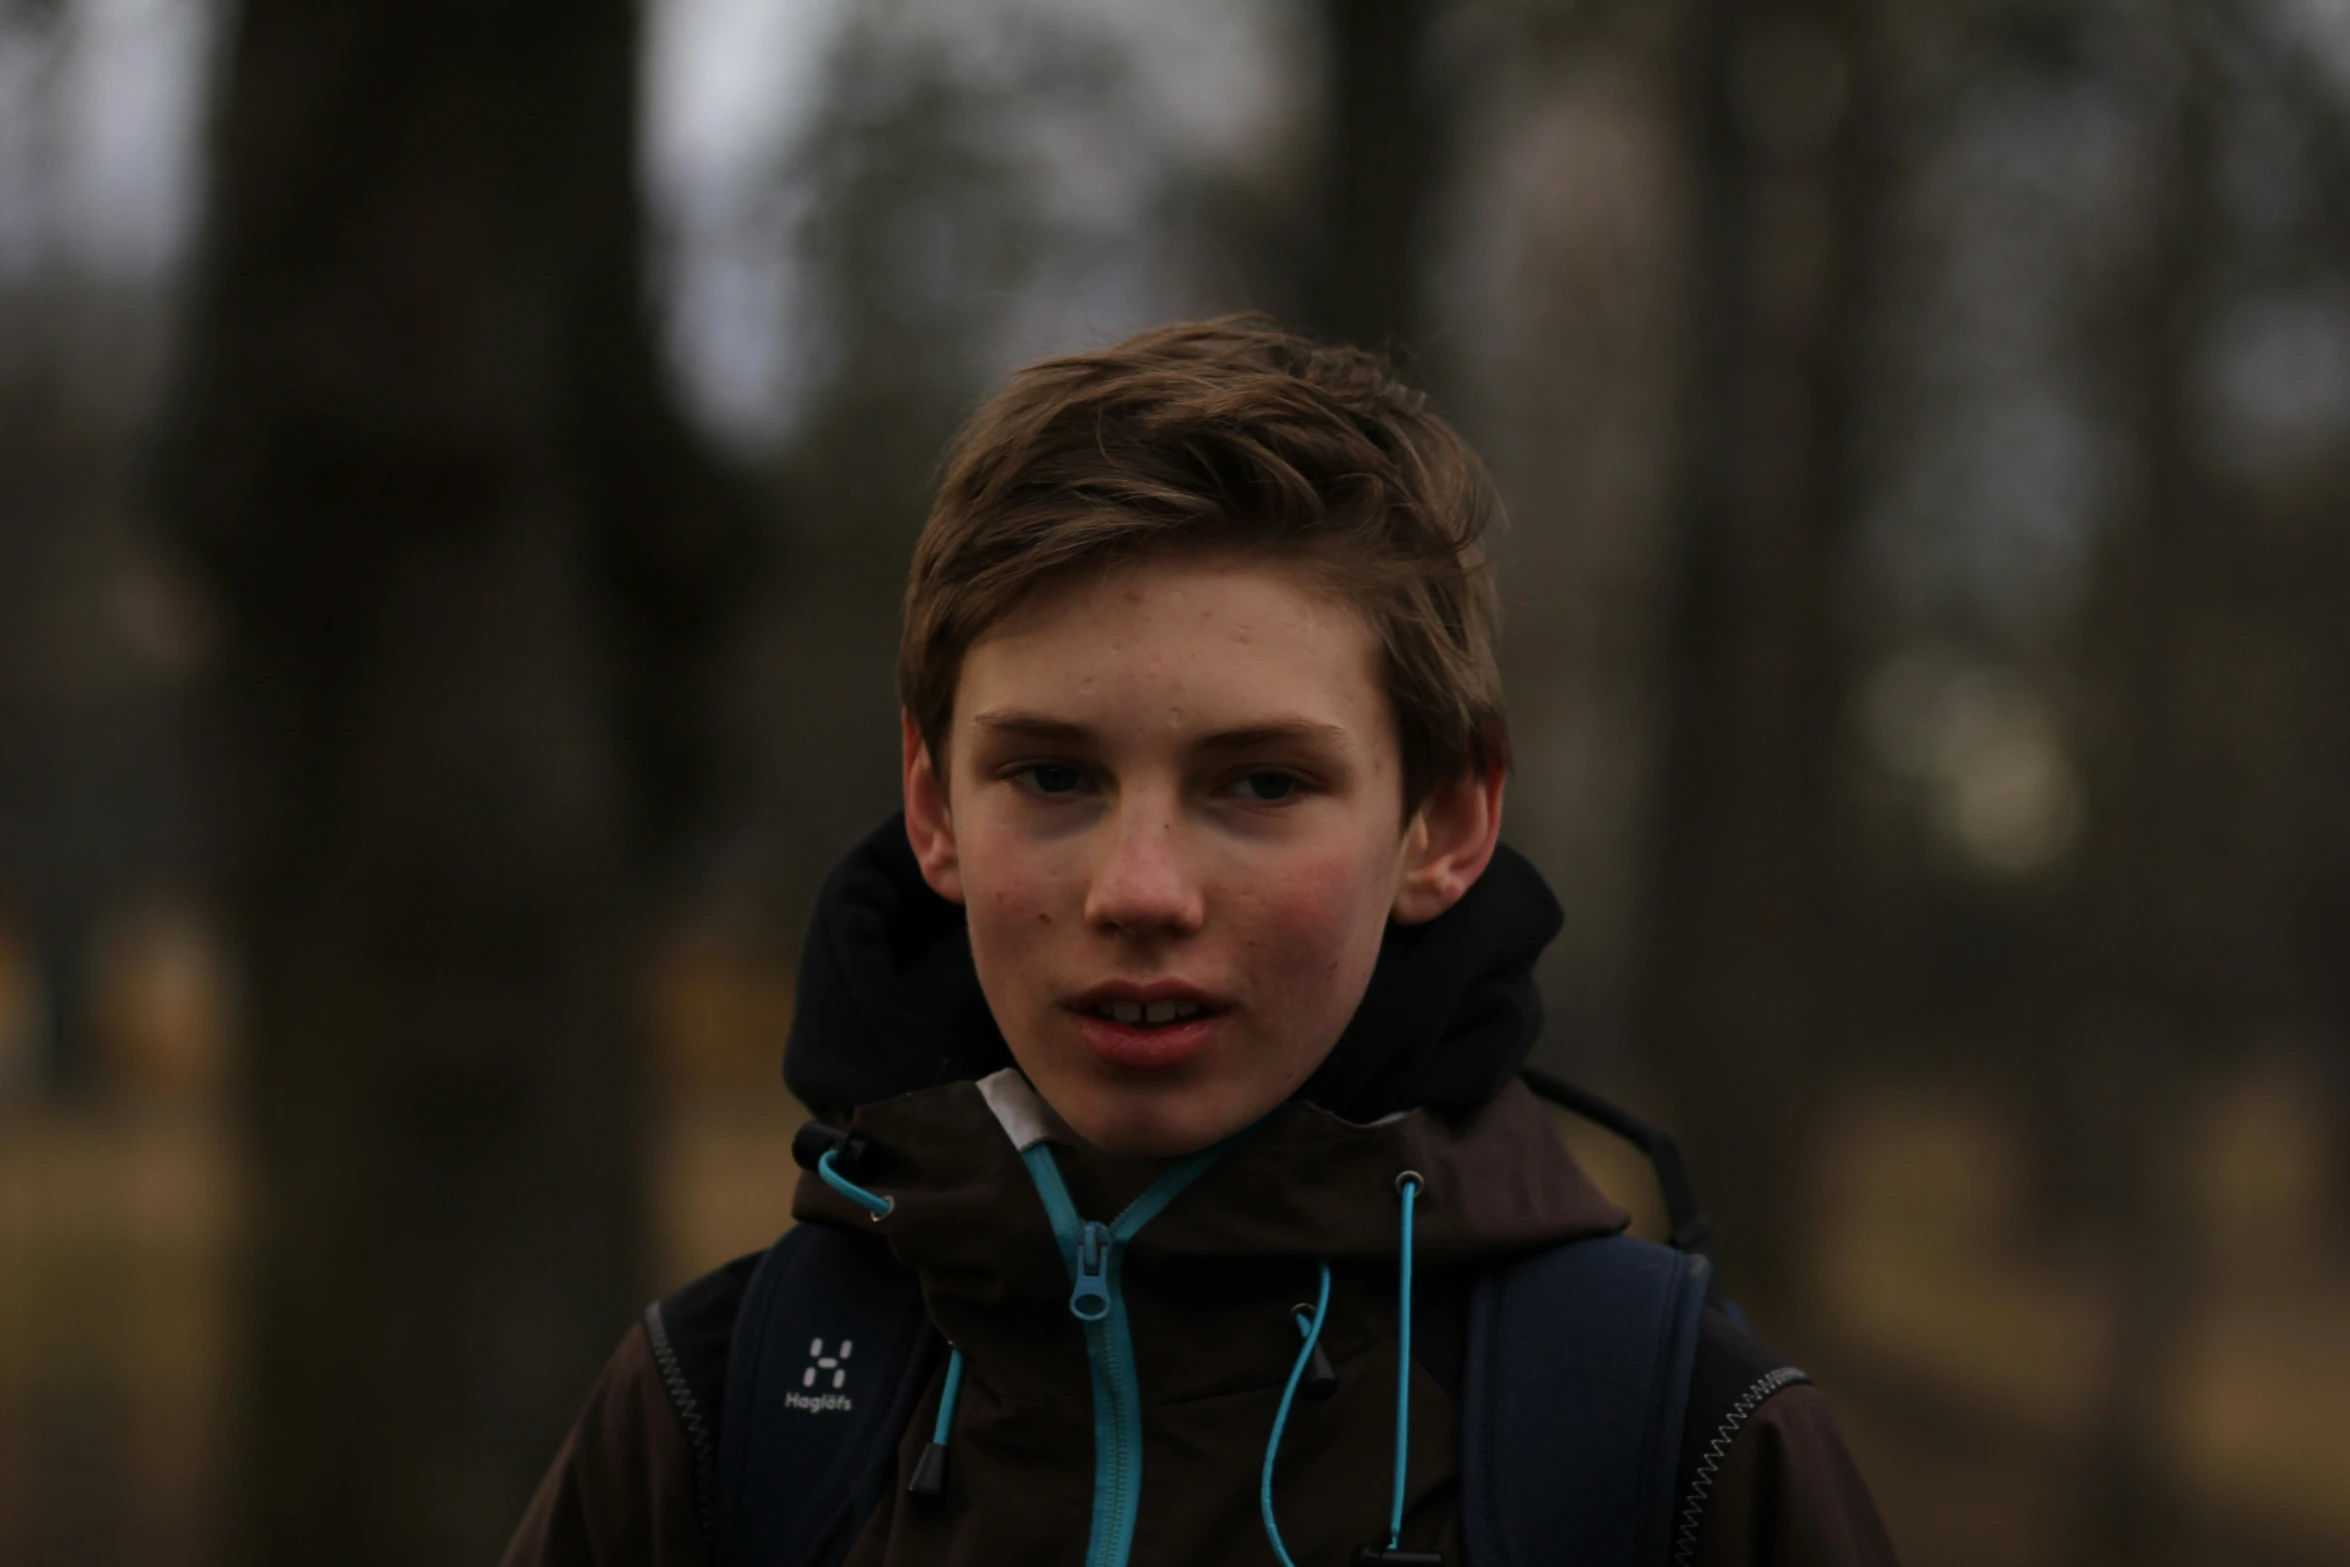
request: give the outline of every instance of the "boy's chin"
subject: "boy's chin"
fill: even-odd
[[[1213,1145],[1258,1120],[1272,1105],[1257,1107],[1196,1084],[1112,1084],[1081,1082],[1036,1086],[1071,1130],[1093,1147],[1115,1155],[1154,1158],[1179,1158]]]

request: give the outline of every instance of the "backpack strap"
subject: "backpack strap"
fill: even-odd
[[[648,1306],[641,1321],[656,1368],[688,1444],[695,1523],[704,1540],[714,1539],[717,1486],[717,1434],[723,1427],[727,1358],[739,1306],[751,1275],[766,1253],[760,1251],[738,1259]]]
[[[842,1559],[896,1475],[899,1443],[936,1368],[942,1343],[928,1321],[917,1281],[878,1237],[806,1222],[787,1232],[758,1260],[734,1324],[718,1445],[715,1527],[718,1567],[829,1567]]]
[[[1789,1387],[1810,1381],[1751,1330],[1735,1307],[1709,1307],[1702,1317],[1681,1444],[1671,1561],[1674,1567],[1690,1567],[1710,1519],[1709,1507],[1721,1467],[1729,1451],[1766,1402]]]
[[[1671,1550],[1682,1433],[1711,1265],[1702,1257],[1620,1235],[1567,1243],[1485,1274],[1472,1294],[1463,1394],[1463,1544],[1476,1567],[1603,1567],[1663,1567]]]

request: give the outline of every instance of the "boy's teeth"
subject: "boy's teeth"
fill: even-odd
[[[1196,1016],[1203,1010],[1198,1004],[1186,999],[1155,1000],[1147,1003],[1128,1000],[1115,1000],[1103,1003],[1095,1009],[1099,1014],[1125,1025],[1159,1025]]]

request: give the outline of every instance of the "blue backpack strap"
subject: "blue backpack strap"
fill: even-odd
[[[1473,1567],[1664,1567],[1670,1548],[1682,1433],[1710,1268],[1703,1258],[1621,1235],[1564,1244],[1485,1275],[1473,1291],[1463,1385],[1463,1545]]]
[[[719,1567],[826,1567],[840,1561],[896,1476],[898,1446],[937,1364],[942,1343],[928,1321],[916,1279],[878,1238],[810,1222],[788,1231],[760,1258],[735,1320],[719,1434],[716,1557]]]

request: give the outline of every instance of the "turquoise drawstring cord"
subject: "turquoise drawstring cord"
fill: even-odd
[[[1304,1342],[1280,1400],[1267,1448],[1262,1473],[1260,1496],[1263,1520],[1272,1549],[1281,1567],[1297,1567],[1285,1547],[1275,1517],[1272,1487],[1277,1453],[1297,1390],[1315,1351],[1326,1313],[1330,1284],[1330,1271],[1326,1262],[1319,1265],[1318,1295],[1310,1316],[1300,1322]]]
[[[959,1348],[951,1348],[932,1439],[917,1461],[907,1490],[918,1498],[935,1498],[945,1490],[947,1448],[966,1361]],[[849,1180],[835,1168],[839,1149],[827,1149],[817,1161],[816,1172],[826,1185],[864,1210],[877,1223],[894,1211],[894,1198],[873,1192]]]
[[[1395,1447],[1388,1550],[1397,1550],[1404,1513],[1411,1362],[1414,1210],[1416,1197],[1425,1181],[1417,1171],[1406,1170],[1397,1177],[1396,1187],[1402,1202],[1399,1298],[1399,1353],[1396,1398]]]
[[[1386,1552],[1398,1552],[1406,1498],[1414,1258],[1414,1226],[1416,1199],[1425,1183],[1418,1171],[1405,1170],[1395,1182],[1401,1203],[1398,1351],[1393,1476]],[[1320,1263],[1318,1295],[1309,1317],[1300,1314],[1304,1341],[1279,1402],[1268,1445],[1260,1485],[1260,1504],[1267,1536],[1280,1567],[1296,1567],[1283,1542],[1275,1517],[1272,1491],[1277,1455],[1298,1388],[1314,1356],[1327,1311],[1330,1283],[1330,1267]],[[1363,1554],[1367,1560],[1375,1549],[1366,1545]]]
[[[909,1496],[926,1501],[940,1497],[946,1491],[948,1444],[964,1370],[964,1357],[959,1348],[950,1347],[950,1354],[931,1441],[917,1457],[907,1488]]]
[[[966,1361],[959,1348],[951,1350],[932,1440],[934,1445],[942,1448],[947,1447]]]
[[[827,1186],[863,1208],[876,1223],[894,1210],[894,1199],[874,1193],[850,1181],[835,1169],[839,1149],[827,1149],[818,1160],[817,1173]]]

